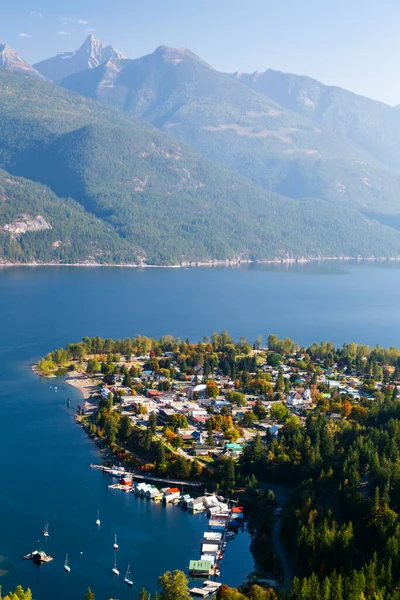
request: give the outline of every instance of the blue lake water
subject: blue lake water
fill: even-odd
[[[271,332],[290,337],[305,344],[324,339],[340,344],[344,341],[400,346],[400,267],[396,264],[381,265],[325,263],[295,267],[247,267],[235,269],[148,269],[143,271],[117,268],[14,268],[0,270],[0,533],[0,582],[5,592],[18,583],[32,587],[36,600],[82,598],[88,585],[94,589],[98,600],[114,597],[121,600],[135,597],[142,586],[154,591],[158,575],[168,569],[185,568],[190,558],[198,558],[201,535],[206,525],[205,517],[189,515],[178,508],[158,506],[126,494],[108,490],[110,477],[89,469],[89,463],[99,461],[97,449],[73,420],[73,410],[66,407],[66,397],[71,395],[73,407],[80,401],[78,392],[60,382],[57,394],[51,386],[54,382],[39,380],[30,371],[31,363],[52,349],[88,335],[122,337],[140,334],[157,337],[167,333],[194,340],[226,328],[236,339],[243,335],[252,341],[259,333],[265,338]],[[238,585],[253,568],[248,534],[244,533],[229,545],[222,564],[221,582]],[[57,559],[42,568],[21,560],[21,556],[39,546]],[[119,581],[112,574],[114,533],[118,534],[120,549],[118,553]],[[123,575],[129,561],[135,583],[133,590],[123,586]],[[46,541],[41,534],[46,519],[50,524],[50,538]],[[66,551],[69,555],[71,574],[64,573],[63,562]],[[95,522],[98,507],[101,512],[101,527],[97,530]]]

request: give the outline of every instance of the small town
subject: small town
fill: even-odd
[[[65,398],[68,411],[101,449],[102,465],[94,465],[118,480],[107,487],[167,505],[178,505],[192,513],[205,513],[210,520],[197,556],[188,557],[187,571],[193,576],[199,571],[209,578],[218,577],[223,553],[240,522],[252,536],[250,550],[257,568],[253,575],[263,586],[265,599],[315,597],[301,591],[335,585],[350,591],[358,574],[357,570],[342,583],[334,577],[343,560],[359,561],[358,548],[363,547],[361,573],[376,569],[372,547],[395,548],[398,533],[395,527],[399,477],[386,460],[388,455],[398,460],[397,442],[400,432],[396,425],[399,415],[400,350],[349,343],[337,348],[332,342],[313,343],[307,348],[289,339],[270,334],[265,344],[260,336],[251,342],[243,338],[234,341],[225,330],[197,343],[165,336],[158,340],[141,336],[119,340],[87,338],[49,353],[32,368],[57,392],[58,377],[78,389],[83,399]],[[219,599],[231,597],[224,584],[218,589]],[[194,594],[206,597],[211,589],[196,588]],[[217,532],[223,534],[216,544],[207,544]],[[314,572],[318,568],[324,583],[316,583]],[[392,553],[386,568],[391,572]]]
[[[153,443],[162,442],[166,451],[196,463],[199,469],[217,464],[223,457],[238,460],[248,442],[258,436],[265,441],[277,438],[287,422],[304,426],[308,415],[317,409],[333,421],[350,418],[362,422],[372,401],[384,396],[397,397],[398,368],[388,356],[388,364],[384,364],[383,349],[375,356],[367,346],[345,345],[340,352],[330,343],[314,344],[309,349],[301,348],[289,338],[280,341],[275,335],[268,336],[268,344],[263,346],[260,336],[252,345],[242,338],[236,345],[225,331],[196,345],[166,336],[158,341],[140,337],[130,343],[149,350],[143,354],[121,354],[124,343],[94,338],[102,352],[89,354],[86,341],[56,351],[39,362],[39,373],[48,375],[66,367],[67,382],[81,390],[86,401],[77,408],[79,421],[87,426],[91,434],[115,448],[116,442],[135,438],[142,451],[136,458],[143,458]],[[128,454],[118,446],[119,456],[128,459]],[[133,450],[132,443],[122,444],[126,451]],[[141,470],[152,468],[142,460]],[[186,473],[176,471],[177,476],[185,477]]]

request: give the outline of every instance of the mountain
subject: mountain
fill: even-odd
[[[234,74],[234,78],[283,106],[310,119],[317,124],[338,135],[357,144],[375,158],[391,168],[400,170],[400,116],[395,107],[361,96],[336,86],[327,86],[312,78],[276,71],[270,69],[262,73],[256,72],[252,74]]]
[[[0,42],[0,68],[4,68],[11,71],[15,71],[25,73],[40,78],[44,77],[35,69],[25,61],[11,48],[4,43]]]
[[[293,198],[321,198],[333,204],[352,208],[386,222],[392,214],[399,217],[394,223],[400,227],[400,204],[397,191],[400,183],[400,114],[395,109],[352,95],[353,109],[348,98],[337,107],[333,124],[327,117],[320,121],[311,109],[300,110],[295,103],[285,102],[277,92],[269,96],[263,87],[254,89],[255,83],[246,77],[218,72],[185,48],[173,49],[160,46],[154,53],[135,60],[112,60],[94,69],[70,76],[60,82],[63,87],[117,108],[134,117],[146,120],[162,130],[191,145],[208,158],[242,175],[268,190]],[[384,124],[387,115],[389,125]]]
[[[54,57],[44,60],[34,65],[34,68],[46,78],[55,82],[59,82],[64,78],[76,73],[97,67],[111,60],[117,60],[125,58],[123,54],[112,46],[103,44],[92,35],[89,35],[82,45],[77,51],[60,53]]]
[[[319,199],[297,201],[269,192],[234,173],[210,162],[191,148],[142,121],[46,82],[0,68],[0,163],[4,185],[0,214],[0,255],[3,260],[32,260],[122,262],[157,264],[176,264],[188,261],[264,259],[322,256],[400,256],[400,233],[343,206],[335,206]]]

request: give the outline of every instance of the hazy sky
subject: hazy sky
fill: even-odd
[[[77,49],[91,30],[99,39],[117,47],[128,56],[134,58],[151,52],[159,45],[186,46],[219,70],[251,72],[270,68],[312,76],[328,84],[335,84],[365,95],[393,104],[400,104],[400,76],[398,66],[400,51],[400,2],[396,0],[17,0],[3,4],[0,0],[1,13],[0,40],[9,44],[29,62],[34,62],[63,51]]]

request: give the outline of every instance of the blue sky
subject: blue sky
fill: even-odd
[[[185,45],[219,70],[251,72],[271,68],[312,76],[328,84],[335,84],[365,95],[393,104],[400,104],[400,76],[398,66],[399,58],[400,2],[395,0],[97,0],[18,0],[8,3],[1,13],[0,40],[9,44],[30,63],[53,55],[60,51],[76,49],[90,32],[106,43],[114,45],[130,57],[134,58],[151,52],[161,44],[177,47]]]

